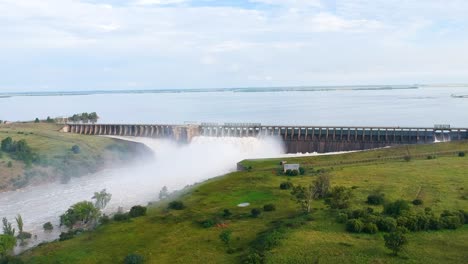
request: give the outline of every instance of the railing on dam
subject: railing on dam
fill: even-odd
[[[180,125],[162,124],[155,125],[133,124],[128,125],[120,124],[66,124],[63,131],[73,133],[91,135],[136,136],[140,137],[171,138],[180,142],[189,142],[192,138],[197,136],[220,137],[247,137],[270,136],[282,138],[289,152],[322,152],[356,150],[366,149],[403,144],[415,144],[468,139],[468,128],[452,128],[445,126],[436,126],[432,128],[402,127],[350,127],[328,126],[271,126],[254,123],[228,123],[222,124],[210,123]]]

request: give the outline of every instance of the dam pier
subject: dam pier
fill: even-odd
[[[163,124],[65,124],[62,130],[63,132],[87,135],[130,136],[134,137],[167,138],[183,143],[188,143],[196,136],[215,137],[253,137],[272,136],[282,139],[288,153],[309,153],[316,152],[321,153],[342,151],[363,150],[390,146],[410,144],[426,144],[441,141],[468,140],[468,128],[452,128],[448,125],[436,125],[432,127],[361,127],[319,126],[287,126],[265,125],[254,123],[226,123],[222,124],[212,123],[202,123],[198,124],[185,124],[181,125]]]

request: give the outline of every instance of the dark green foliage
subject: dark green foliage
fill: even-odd
[[[263,210],[266,212],[270,211],[274,211],[276,210],[276,206],[273,204],[266,204],[265,206],[264,204]]]
[[[357,209],[350,212],[351,213],[347,216],[351,219],[366,218],[368,215],[369,214],[368,210],[364,209]]]
[[[304,175],[306,171],[305,170],[303,167],[299,167],[299,173],[300,175]]]
[[[14,256],[6,256],[2,258],[0,258],[0,264],[23,264],[26,263],[22,261],[21,258]]]
[[[185,208],[185,204],[184,206],[183,202],[179,201],[173,201],[169,203],[168,207],[169,209],[178,210],[183,210]]]
[[[221,215],[225,218],[229,218],[232,214],[229,209],[224,209],[223,211],[223,215]]]
[[[227,246],[229,246],[229,244],[231,239],[232,231],[230,230],[225,230],[221,232],[219,236],[220,240]]]
[[[339,213],[336,219],[337,222],[340,223],[346,223],[348,220],[348,214],[344,213]]]
[[[260,233],[256,239],[252,243],[252,247],[257,250],[261,252],[270,250],[280,244],[280,240],[284,238],[285,236],[285,230],[282,228],[278,228],[274,229],[268,230],[267,231]]]
[[[3,218],[2,220],[3,228],[3,234],[9,236],[15,237],[15,232],[16,232],[15,228],[13,228],[12,224],[9,222],[8,222],[7,218]]]
[[[251,211],[251,216],[255,218],[259,216],[261,214],[261,210],[257,208],[253,208]]]
[[[436,159],[436,156],[434,155],[428,155],[427,158],[429,160]]]
[[[1,141],[1,150],[10,154],[14,159],[24,161],[27,166],[31,165],[32,162],[39,162],[39,158],[37,154],[33,153],[31,149],[27,143],[24,139],[17,141],[13,141],[11,137],[8,137]]]
[[[96,123],[99,118],[99,117],[96,112],[88,113],[85,112],[81,114],[75,114],[67,119],[69,120],[69,121],[77,123],[78,122],[86,123],[90,122],[92,123]]]
[[[385,199],[384,198],[384,194],[380,193],[373,193],[375,194],[370,194],[367,198],[367,203],[371,205],[379,205],[383,204]]]
[[[39,118],[35,118],[34,124],[35,123],[39,123],[40,122]]]
[[[412,204],[415,205],[422,205],[423,203],[424,202],[420,199],[416,199],[412,201]]]
[[[378,229],[385,232],[391,232],[396,230],[397,226],[397,222],[394,218],[390,217],[382,217],[378,219],[376,224],[377,224]]]
[[[83,231],[82,229],[78,229],[76,230],[71,230],[67,232],[62,232],[59,237],[59,240],[62,241],[68,240],[73,238],[77,235],[81,234]]]
[[[398,216],[402,214],[404,211],[408,211],[410,208],[408,202],[403,200],[397,200],[397,201],[389,203],[384,206],[384,213],[388,215],[394,216]]]
[[[465,152],[459,152],[458,155],[460,157],[465,157]]]
[[[288,181],[289,182],[284,182],[280,184],[280,189],[283,190],[287,190],[292,188],[293,186],[293,184],[292,183]]]
[[[245,258],[243,262],[245,264],[262,264],[263,262],[263,258],[258,252],[252,251],[254,252],[249,253]]]
[[[379,231],[378,226],[374,223],[367,223],[364,225],[363,232],[371,234],[375,234],[376,233]]]
[[[30,239],[32,236],[32,234],[28,232],[23,232],[25,231],[21,232],[17,235],[17,238],[21,240]]]
[[[407,155],[405,156],[404,157],[404,161],[409,162],[411,161],[412,157],[408,155]]]
[[[451,229],[456,229],[462,226],[464,222],[464,216],[458,212],[453,212],[445,211],[441,214],[440,219],[440,223],[442,227],[442,228]]]
[[[364,227],[364,223],[359,219],[351,219],[346,222],[346,230],[350,232],[357,233],[359,233],[363,231]]]
[[[99,223],[103,225],[108,224],[110,221],[110,217],[107,215],[106,214],[102,215],[99,219]]]
[[[201,226],[204,228],[208,228],[212,227],[216,225],[216,221],[212,219],[209,219],[205,220],[201,222]]]
[[[49,231],[53,230],[53,226],[51,222],[47,222],[43,225],[43,229],[47,231]]]
[[[299,172],[296,170],[286,170],[286,172],[284,174],[287,176],[295,176],[299,175]]]
[[[74,154],[79,154],[81,151],[80,147],[77,145],[73,145],[71,149]]]
[[[132,207],[129,213],[129,216],[132,218],[138,217],[146,215],[147,208],[143,206],[137,205]]]
[[[89,222],[97,219],[99,215],[99,211],[94,205],[94,204],[88,201],[85,201],[74,204],[66,211],[66,213],[60,216],[60,220],[61,224],[66,226],[71,229],[76,223],[80,222],[83,224],[88,224]]]
[[[4,233],[3,236],[1,233],[0,236],[0,260],[2,259],[9,254],[10,251],[15,247],[16,243],[16,239],[15,237]]]
[[[46,120],[47,123],[55,123],[55,121],[56,120],[52,119],[49,115]]]
[[[115,221],[126,221],[130,220],[130,215],[127,213],[123,213],[119,212],[119,213],[114,214],[113,219]]]
[[[124,260],[124,264],[142,264],[144,263],[144,259],[141,255],[135,254],[134,253],[126,256]]]
[[[348,208],[350,204],[350,200],[352,196],[352,190],[348,188],[341,186],[337,186],[339,187],[334,187],[331,192],[331,198],[329,202],[331,208],[334,209],[344,209]]]
[[[407,241],[406,237],[402,231],[398,230],[385,235],[384,234],[385,246],[388,248],[392,251],[395,256],[400,252],[407,243]]]

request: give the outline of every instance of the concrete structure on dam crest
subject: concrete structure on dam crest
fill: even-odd
[[[468,140],[468,128],[452,128],[447,125],[436,125],[431,128],[403,127],[350,127],[328,126],[275,126],[252,123],[226,123],[222,124],[212,123],[178,125],[162,124],[147,125],[141,124],[66,124],[62,130],[64,132],[88,135],[104,135],[161,138],[167,138],[184,143],[190,142],[192,138],[197,136],[218,137],[253,137],[272,136],[280,138],[284,141],[288,153],[308,153],[316,152],[323,153],[327,152],[361,150],[406,144],[417,144],[432,143],[437,141]]]

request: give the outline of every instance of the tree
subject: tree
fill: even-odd
[[[85,112],[86,113],[82,113],[81,116],[81,118],[80,118],[83,123],[88,123],[89,121],[89,114]]]
[[[328,195],[330,187],[330,177],[326,174],[320,174],[314,183],[313,186],[314,187],[315,199],[318,199],[326,197]]]
[[[395,256],[397,256],[398,252],[400,252],[407,243],[407,239],[403,232],[401,230],[397,230],[397,231],[390,232],[389,234],[384,235],[385,245],[388,248],[392,251]]]
[[[15,237],[15,232],[17,231],[13,228],[11,222],[10,224],[6,218],[4,218],[2,219],[3,227],[3,231],[4,235],[6,235],[10,236]]]
[[[397,216],[401,215],[404,212],[402,211],[406,211],[410,209],[408,202],[407,202],[403,200],[397,200],[397,201],[390,203],[386,204],[384,207],[384,213],[388,215]]]
[[[23,233],[23,229],[24,225],[22,217],[19,213],[18,215],[15,219],[17,224],[19,234]]]
[[[349,207],[350,200],[352,196],[352,194],[351,189],[341,186],[337,186],[339,187],[335,187],[332,189],[331,196],[330,205],[332,209],[344,209]]]
[[[167,187],[165,186],[160,190],[159,195],[159,199],[161,200],[169,197],[169,192]]]
[[[112,194],[106,192],[106,189],[104,189],[99,192],[95,192],[93,197],[91,198],[96,200],[95,205],[96,208],[100,210],[103,210],[111,199],[112,195]]]
[[[91,202],[87,201],[83,201],[77,203],[73,205],[67,210],[65,214],[61,215],[60,218],[61,225],[68,226],[66,227],[71,228],[77,223],[81,223],[85,225],[96,220],[99,216],[99,209],[94,206]]]
[[[15,247],[16,243],[16,239],[14,236],[3,234],[4,235],[0,235],[0,259],[6,257],[11,250]]]
[[[41,121],[37,118],[36,117],[34,123],[39,123]]]
[[[12,150],[14,143],[13,145],[13,141],[11,137],[8,137],[4,139],[1,142],[1,150],[5,152],[10,152]]]
[[[290,193],[295,197],[297,201],[301,206],[302,210],[306,213],[310,213],[312,201],[315,199],[319,199],[324,197],[329,193],[330,184],[329,175],[321,174],[314,182],[307,187],[304,187],[300,185],[293,187],[293,191]]]
[[[135,206],[133,206],[129,212],[129,216],[132,218],[133,218],[146,215],[147,208],[143,206],[137,205]]]
[[[97,122],[99,118],[96,112],[93,112],[89,114],[88,117],[91,122],[92,124],[93,122],[93,124]]]

